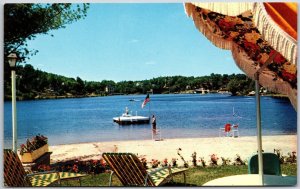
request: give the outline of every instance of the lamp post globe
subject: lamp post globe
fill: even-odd
[[[15,70],[17,59],[17,55],[14,53],[12,53],[8,55],[8,61],[11,68],[11,81],[12,107],[12,132],[13,138],[12,145],[12,149],[16,154],[17,152],[17,118],[16,101],[16,77]]]
[[[16,53],[10,53],[7,58],[8,58],[8,61],[11,68],[15,68],[16,66],[17,57]]]

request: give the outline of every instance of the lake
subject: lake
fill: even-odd
[[[133,95],[81,98],[46,100],[18,101],[17,106],[18,140],[18,144],[24,143],[28,139],[39,133],[48,137],[50,145],[77,143],[100,141],[131,140],[151,139],[151,124],[120,126],[112,121],[113,117],[117,117],[123,114],[126,106],[134,114],[148,116],[154,114],[157,119],[157,128],[161,130],[162,138],[181,138],[204,137],[215,137],[219,136],[219,128],[224,126],[227,123],[234,123],[239,124],[240,136],[251,136],[256,135],[256,114],[255,97],[241,96],[232,96],[225,94],[208,94],[204,95],[196,94],[169,94],[165,95],[150,95],[151,101],[142,110],[141,105],[147,95]],[[297,114],[288,100],[263,96],[261,97],[262,135],[270,135],[293,134],[297,133]],[[12,141],[11,114],[11,102],[4,102],[4,144],[5,148],[11,148]],[[135,99],[139,101],[130,101],[130,99]]]

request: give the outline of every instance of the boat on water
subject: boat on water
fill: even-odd
[[[132,101],[136,102],[141,101],[136,99],[135,99],[131,99],[128,101]]]
[[[115,117],[114,116],[113,121],[121,125],[132,124],[136,124],[149,123],[150,121],[150,117],[140,116],[137,115],[137,113],[136,111],[136,115],[134,115],[130,114],[128,109],[126,106],[125,113],[121,114],[123,115],[119,117]]]

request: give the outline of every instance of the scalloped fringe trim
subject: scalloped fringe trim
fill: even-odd
[[[196,11],[194,11],[195,7],[195,6],[191,4],[187,4],[185,5],[186,9],[186,12],[188,16],[192,17],[192,18],[197,29],[209,40],[216,46],[223,49],[230,50],[232,49],[232,41],[226,40],[221,37],[220,36],[213,33],[213,28],[211,28],[209,24],[208,24],[200,17]]]
[[[252,13],[253,11],[253,20],[256,25],[262,36],[273,48],[279,52],[290,62],[297,65],[297,41],[295,40],[285,32],[278,26],[277,25],[267,13],[264,7],[263,3],[254,3]]]
[[[231,16],[236,16],[245,12],[252,9],[253,5],[253,2],[213,2],[209,2],[205,3],[201,2],[192,2],[192,4],[198,7],[201,7],[205,9],[211,10],[211,11],[226,15]]]

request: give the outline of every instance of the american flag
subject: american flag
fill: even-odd
[[[145,99],[142,104],[142,108],[144,108],[144,107],[150,100],[149,94],[148,93]]]

